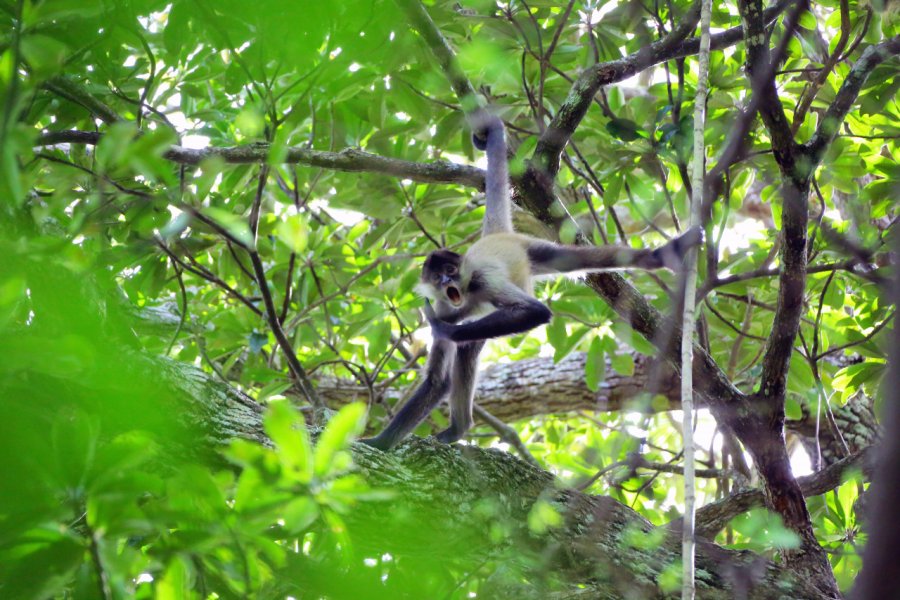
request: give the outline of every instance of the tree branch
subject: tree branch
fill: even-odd
[[[452,49],[419,0],[395,0],[407,16],[416,30],[437,60],[439,67],[449,82],[460,102],[465,113],[469,113],[477,107],[477,98],[475,90],[460,66]]]
[[[556,176],[560,165],[560,155],[577,127],[584,117],[593,101],[594,96],[601,86],[623,80],[665,59],[659,59],[678,43],[682,41],[696,28],[700,14],[700,3],[695,1],[677,26],[665,37],[624,58],[594,65],[588,69],[577,79],[546,130],[538,141],[532,160],[537,162],[539,168],[552,179]]]
[[[806,146],[806,154],[813,168],[819,164],[825,152],[836,136],[842,123],[856,99],[863,85],[873,69],[887,59],[900,53],[900,36],[895,36],[876,45],[868,47],[851,69],[834,99],[829,105],[818,127]]]
[[[384,157],[354,148],[347,148],[338,152],[318,151],[303,147],[290,147],[283,162],[287,164],[303,164],[347,172],[370,172],[404,178],[426,183],[451,183],[482,189],[484,185],[484,172],[478,168],[442,160],[426,163],[421,163]],[[176,145],[171,146],[162,156],[178,164],[196,165],[208,158],[217,157],[230,164],[258,163],[267,161],[270,149],[264,144],[219,148],[191,149]],[[40,134],[35,146],[47,146],[68,143],[95,145],[101,141],[103,133],[69,130],[65,131],[51,131]]]
[[[289,340],[282,327],[267,280],[264,266],[257,250],[257,243],[259,210],[268,174],[268,167],[263,164],[258,177],[258,184],[253,206],[250,225],[253,236],[253,247],[248,250],[256,281],[263,299],[265,310],[264,315],[280,349],[284,355],[297,387],[306,400],[315,408],[322,408],[322,402],[305,369],[297,357]]]
[[[700,8],[699,2],[695,2],[684,16],[679,24],[665,37],[624,58],[594,65],[585,70],[574,84],[545,133],[541,137],[532,157],[549,175],[554,176],[558,170],[561,153],[586,113],[597,91],[603,86],[622,81],[651,66],[670,60],[696,54],[700,47],[700,37],[685,39],[695,28],[699,20]],[[710,37],[711,49],[716,50],[733,45],[743,38],[743,28],[739,26]],[[770,23],[790,4],[790,0],[781,0],[763,13],[764,22]]]
[[[774,75],[777,70],[777,64],[782,58],[779,52],[773,59],[770,55],[769,44],[769,37],[766,32],[766,24],[762,15],[762,0],[739,0],[739,9],[745,28],[744,37],[747,55],[745,65],[753,87],[753,94],[760,98],[759,111],[767,128],[776,160],[783,169],[793,170],[798,145],[794,141],[790,126],[778,96]],[[800,16],[795,12],[792,19],[786,25],[785,39],[791,36]],[[797,11],[801,12],[807,10],[808,0],[798,0]]]
[[[752,508],[763,506],[765,498],[764,492],[758,488],[738,492],[721,500],[708,504],[698,509],[696,516],[697,536],[712,539],[734,518]],[[871,446],[830,465],[822,470],[807,476],[796,478],[805,497],[821,495],[841,485],[844,475],[852,469],[861,468],[867,476],[871,476],[873,469],[872,459],[874,455]],[[670,523],[670,527],[676,528],[680,527],[680,519]]]
[[[106,124],[111,124],[122,120],[120,116],[110,107],[88,92],[86,88],[72,79],[64,76],[57,76],[45,81],[42,87],[83,107]]]

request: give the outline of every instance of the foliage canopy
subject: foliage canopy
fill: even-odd
[[[355,473],[347,446],[366,424],[377,429],[415,377],[426,344],[415,286],[421,256],[438,246],[464,247],[480,230],[482,174],[453,83],[398,3],[379,0],[320,2],[209,0],[0,0],[0,348],[0,461],[0,597],[464,597],[500,580],[559,588],[537,556],[511,557],[502,522],[491,533],[499,542],[484,561],[439,562],[358,545],[343,521],[355,510],[390,510],[391,490],[371,488]],[[463,74],[508,124],[520,228],[563,240],[653,246],[674,234],[687,219],[691,115],[696,66],[691,51],[671,55],[653,44],[690,15],[690,3],[438,1],[426,5],[429,15],[457,53]],[[845,403],[877,397],[886,361],[884,333],[896,310],[883,297],[900,188],[897,60],[871,68],[811,176],[802,307],[783,397],[775,401],[796,441],[829,463],[841,457],[836,440],[855,453],[873,439],[840,421]],[[773,151],[777,141],[763,118],[750,121],[742,151],[722,174],[720,193],[712,202],[701,275],[699,342],[734,388],[748,397],[761,387],[767,349],[779,329],[784,247],[784,172]],[[526,451],[567,484],[616,498],[659,526],[679,516],[679,435],[663,411],[673,399],[639,393],[618,413],[523,414],[499,445]],[[797,143],[815,142],[867,49],[897,38],[897,12],[854,0],[819,0],[801,15],[776,72],[778,111],[787,111]],[[656,347],[583,282],[562,279],[537,286],[556,316],[546,329],[493,344],[493,361],[585,356],[579,384],[598,395],[622,378],[643,376]],[[238,440],[222,456],[209,450],[210,424],[182,417],[184,389],[165,360],[195,365],[271,407],[264,425],[275,448]],[[747,119],[740,112],[755,94],[745,73],[748,51],[738,35],[712,52],[706,142],[712,166]],[[844,589],[859,570],[855,502],[864,485],[860,473],[833,492],[808,500],[813,526]],[[766,511],[744,513],[716,539],[774,557],[800,543],[796,532]],[[744,456],[707,414],[710,477],[700,483],[701,500],[712,501],[749,482],[734,461]],[[545,150],[546,132],[568,116],[590,76],[614,78],[591,94],[555,166]],[[351,381],[358,404],[347,404],[311,444],[296,407],[345,404],[350,394],[333,392],[335,379]],[[669,314],[677,276],[636,273],[627,276],[652,307]],[[542,499],[526,510],[528,530],[539,537],[562,523],[554,503]],[[543,213],[526,190],[535,164],[551,173],[553,203]],[[740,26],[739,5],[731,0],[714,6],[714,31]],[[786,32],[781,3],[770,18],[773,48]],[[470,441],[497,446],[497,431],[483,426]],[[447,424],[437,413],[416,432],[422,436]],[[656,582],[664,592],[678,587],[670,573]],[[661,543],[641,530],[631,542]]]

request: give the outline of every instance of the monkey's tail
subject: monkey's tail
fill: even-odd
[[[486,208],[483,226],[483,235],[501,232],[513,232],[511,216],[509,179],[506,150],[505,129],[502,121],[499,117],[483,112],[472,119],[473,131],[473,144],[478,148],[487,152],[487,168],[485,180]]]

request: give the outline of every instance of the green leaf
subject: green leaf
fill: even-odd
[[[554,317],[550,322],[545,329],[548,341],[555,349],[559,350],[565,346],[568,336],[564,319],[559,317]]]
[[[563,525],[563,517],[555,507],[547,501],[539,499],[532,506],[527,518],[529,528],[535,535],[542,535],[551,529],[559,527]]]
[[[65,417],[60,416],[54,419],[50,437],[51,441],[58,463],[60,482],[64,482],[67,487],[80,488],[84,485],[88,470],[93,466],[97,447],[98,435],[96,421],[84,412],[75,410],[73,414]]]
[[[602,345],[600,339],[595,337],[592,341],[586,357],[585,372],[586,384],[591,391],[596,392],[599,388],[601,383],[605,378],[605,357]]]
[[[193,583],[193,568],[189,562],[188,559],[176,554],[168,565],[163,575],[155,586],[155,596],[156,600],[179,600],[192,597]]]
[[[308,529],[318,518],[320,514],[318,505],[309,497],[302,496],[287,503],[282,512],[282,518],[285,528],[290,534],[295,535],[302,533]]]
[[[257,110],[253,108],[244,108],[237,116],[235,120],[235,128],[246,138],[257,138],[261,136],[265,127],[265,122],[262,114]]]
[[[85,556],[85,549],[70,536],[60,536],[50,543],[42,544],[40,548],[17,559],[5,569],[3,592],[4,597],[26,600],[38,600],[59,595],[70,582],[73,575]]]
[[[264,386],[257,394],[257,401],[262,403],[271,396],[279,395],[293,386],[293,382],[286,380],[275,380]]]
[[[610,354],[610,359],[611,365],[616,372],[622,375],[631,376],[634,372],[634,361],[632,355],[628,353],[617,352]]]
[[[69,50],[66,44],[52,37],[40,34],[32,34],[21,38],[21,49],[22,55],[37,76],[48,76],[56,72],[64,63],[66,55]]]
[[[641,139],[640,129],[634,121],[618,118],[612,118],[606,125],[606,129],[612,136],[624,141],[629,142]]]
[[[96,148],[95,154],[98,165],[102,167],[106,170],[111,170],[123,164],[128,152],[128,148],[132,141],[136,133],[136,128],[133,124],[124,122],[119,122],[111,125],[104,134]]]
[[[800,420],[803,416],[802,404],[793,396],[787,396],[785,403],[785,415],[788,420]]]
[[[295,253],[300,254],[307,248],[309,227],[307,218],[302,214],[295,214],[287,217],[278,222],[277,228],[279,239],[283,242]]]
[[[202,211],[205,216],[209,218],[240,242],[249,247],[253,247],[254,243],[253,237],[248,224],[243,218],[227,210],[214,207],[205,207]]]
[[[296,411],[287,400],[274,400],[269,403],[269,409],[264,419],[264,426],[267,433],[278,448],[278,456],[283,465],[287,468],[294,478],[303,483],[309,482],[313,474],[313,463],[312,452],[306,429],[306,424]]]
[[[339,473],[349,467],[349,456],[341,452],[361,433],[365,426],[366,405],[362,403],[353,403],[343,407],[328,423],[325,430],[319,438],[315,450],[315,475],[322,476]]]

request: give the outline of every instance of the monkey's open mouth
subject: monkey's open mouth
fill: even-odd
[[[450,301],[454,306],[458,306],[462,302],[461,294],[458,288],[454,286],[448,286],[445,290],[446,295]]]

